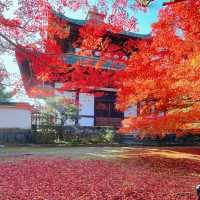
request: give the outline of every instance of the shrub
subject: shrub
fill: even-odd
[[[115,134],[113,129],[106,129],[102,135],[101,138],[102,136],[103,142],[112,144],[114,140]]]
[[[31,133],[33,133],[33,143],[40,144],[53,144],[57,138],[55,130],[51,128],[47,127],[42,127],[41,129],[35,130]]]

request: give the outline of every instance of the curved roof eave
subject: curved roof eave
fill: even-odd
[[[64,15],[60,13],[58,13],[55,11],[54,10],[55,15],[62,19],[67,21],[73,24],[75,24],[81,26],[85,24],[86,22],[86,20],[74,19],[67,17]]]
[[[146,39],[151,37],[151,34],[142,34],[133,32],[123,31],[124,32],[120,33],[120,35],[124,35],[129,37],[136,38]]]
[[[55,10],[54,12],[55,14],[62,19],[67,21],[71,23],[77,25],[82,26],[88,21],[86,20],[75,19],[67,17],[64,15],[60,13],[57,13]],[[143,34],[132,32],[126,31],[122,31],[124,32],[119,33],[120,35],[129,37],[133,38],[137,38],[146,39],[152,36],[150,35],[152,34]]]

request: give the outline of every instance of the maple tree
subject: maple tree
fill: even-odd
[[[4,66],[0,66],[0,102],[4,102],[9,101],[9,100],[11,97],[12,96],[10,92],[6,91],[5,82],[4,84],[5,80],[5,79],[8,75],[7,76],[7,71],[2,67]]]
[[[33,45],[37,45],[37,43],[40,43],[40,40],[35,36],[41,32],[43,23],[41,17],[40,18],[42,11],[45,16],[44,8],[44,4],[40,1],[23,1],[1,0],[0,3],[0,54],[2,57],[7,54],[15,57],[15,50],[18,49],[25,55],[29,55],[29,52],[25,50],[22,46],[23,45],[29,46],[29,44]],[[12,88],[12,95],[14,95],[19,91],[21,87],[21,83],[18,76],[17,78],[15,74],[7,73],[8,80],[5,86],[6,87]],[[6,60],[4,60],[4,65],[7,65]],[[46,3],[45,6],[49,6]],[[5,73],[3,75],[5,78]]]
[[[16,88],[20,85],[15,83],[15,77],[6,70],[4,65],[3,64],[2,60],[0,58],[0,102],[6,102],[10,101],[11,97],[15,94],[15,88]],[[12,88],[7,89],[9,88],[7,87],[13,87],[11,86],[15,85],[14,89]]]
[[[199,110],[200,106],[199,101],[199,92],[200,48],[200,2],[195,0],[188,0],[170,4],[160,11],[158,22],[152,26],[152,36],[150,40],[142,42],[139,46],[139,51],[130,58],[128,66],[123,77],[122,83],[119,94],[118,108],[125,109],[132,104],[140,103],[140,111],[138,116],[124,120],[124,125],[121,131],[139,130],[141,135],[158,135],[162,136],[166,134],[175,133],[179,135],[190,133],[199,134],[199,124],[200,114]]]

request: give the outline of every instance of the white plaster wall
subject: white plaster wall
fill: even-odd
[[[129,117],[134,116],[132,117],[137,116],[137,105],[134,105],[130,107],[124,112],[124,117]]]
[[[79,115],[91,116],[94,117],[94,96],[93,94],[83,93],[79,93]],[[88,117],[81,117],[79,120],[79,125],[82,126],[94,126],[94,118]]]
[[[94,95],[86,93],[80,93],[79,96],[79,115],[85,115],[94,116]]]
[[[31,129],[31,111],[22,109],[12,108],[12,107],[10,108],[0,108],[0,128],[16,128],[27,129]]]
[[[82,126],[94,126],[94,118],[82,117],[79,119],[79,125]]]

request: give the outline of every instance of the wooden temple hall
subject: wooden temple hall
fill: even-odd
[[[133,106],[124,112],[120,112],[115,109],[116,93],[116,89],[111,87],[105,88],[105,87],[100,89],[105,93],[101,96],[97,96],[90,93],[73,91],[74,90],[67,91],[60,93],[57,91],[55,95],[63,95],[71,99],[78,99],[79,103],[79,115],[78,120],[72,121],[68,121],[66,125],[73,125],[77,123],[81,126],[112,126],[116,127],[120,126],[121,120],[130,115],[137,115],[137,106]],[[67,22],[68,26],[69,36],[65,39],[59,39],[59,43],[65,56],[65,62],[72,65],[78,61],[84,61],[84,59],[91,59],[94,64],[98,61],[98,58],[101,53],[99,49],[93,53],[90,57],[86,57],[78,55],[79,48],[73,45],[76,41],[79,35],[79,29],[86,24],[87,20],[93,17],[97,18],[101,20],[102,15],[97,13],[98,12],[94,9],[89,11],[88,15],[85,20],[72,19],[58,13],[55,13],[57,17]],[[129,39],[136,40],[146,39],[150,35],[143,35],[125,31],[120,33],[110,33],[112,32],[105,33],[105,37],[109,38],[113,43],[121,46],[124,52],[126,52],[126,60],[129,57],[130,53],[125,44]],[[22,64],[18,61],[19,66],[22,76],[22,77],[32,75],[30,64],[25,57]],[[38,84],[38,82],[33,79],[27,83],[27,81],[24,81],[24,85],[28,95],[30,96],[28,91],[31,86]],[[104,62],[104,67],[109,71],[110,66],[113,65],[112,60],[108,60]],[[53,83],[53,87],[58,88],[62,87],[62,84],[58,82]],[[124,67],[117,63],[114,67],[117,69]]]

